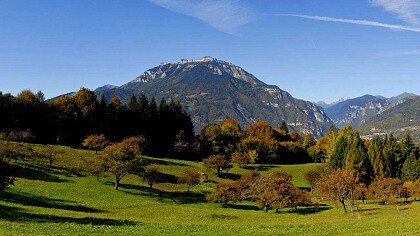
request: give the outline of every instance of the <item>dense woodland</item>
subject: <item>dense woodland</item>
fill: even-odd
[[[179,151],[183,154],[183,150],[174,150],[176,142],[183,143],[192,143],[194,138],[193,127],[190,117],[186,113],[179,102],[161,100],[158,105],[154,98],[149,99],[142,93],[137,97],[133,95],[128,104],[122,104],[118,98],[114,97],[109,102],[103,97],[98,98],[93,91],[83,88],[73,95],[59,97],[49,102],[44,101],[44,95],[39,91],[36,95],[30,91],[23,91],[15,97],[9,94],[0,94],[0,129],[4,140],[29,142],[47,144],[58,144],[79,147],[84,139],[89,135],[104,134],[110,142],[116,142],[132,136],[144,136],[147,140],[146,154],[154,156],[162,156]]]
[[[314,162],[325,163],[320,168],[307,173],[306,178],[311,187],[312,193],[340,203],[346,212],[346,205],[357,209],[356,202],[369,196],[388,204],[396,197],[417,196],[420,182],[420,150],[408,133],[402,140],[395,139],[392,134],[382,138],[376,137],[371,140],[362,139],[349,125],[337,131],[333,126],[326,136],[315,141],[311,133],[303,136],[295,132],[290,132],[284,120],[276,129],[262,120],[242,129],[234,119],[227,119],[219,124],[210,124],[194,137],[192,122],[180,103],[173,101],[167,102],[163,99],[158,106],[153,98],[149,101],[144,93],[137,97],[133,95],[128,104],[123,104],[115,97],[108,102],[102,97],[98,99],[94,92],[83,88],[78,92],[72,95],[60,97],[49,102],[45,102],[41,92],[36,94],[25,90],[15,97],[9,94],[0,95],[0,128],[2,141],[0,148],[0,190],[13,183],[13,178],[8,177],[9,163],[19,157],[19,151],[10,147],[7,141],[30,142],[46,144],[57,144],[94,149],[98,154],[96,158],[84,166],[85,170],[97,176],[109,172],[114,178],[117,191],[121,179],[128,174],[135,174],[141,176],[151,188],[159,175],[159,165],[150,165],[140,154],[160,157],[181,158],[202,161],[203,166],[219,175],[224,171],[229,171],[233,162],[243,168],[250,164],[285,164]],[[236,181],[220,183],[208,197],[208,201],[221,202],[225,207],[230,202],[250,200],[265,211],[287,207],[291,208],[312,202],[309,193],[294,186],[290,175],[282,172],[275,172],[264,175],[252,170]],[[199,184],[200,177],[195,170],[186,169],[178,182],[192,186]],[[56,153],[52,149],[35,155],[48,160],[52,167]]]

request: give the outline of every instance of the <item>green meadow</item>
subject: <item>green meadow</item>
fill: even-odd
[[[130,175],[122,179],[119,191],[114,190],[112,176],[101,176],[98,182],[96,176],[88,175],[82,171],[83,167],[90,158],[95,158],[96,152],[55,146],[61,153],[52,168],[48,167],[48,162],[28,156],[12,162],[17,171],[15,184],[0,194],[0,235],[363,235],[420,235],[420,202],[396,206],[384,206],[374,202],[363,203],[356,215],[346,214],[332,204],[321,202],[319,207],[299,207],[298,210],[286,209],[277,212],[273,210],[265,213],[249,202],[231,204],[227,209],[218,204],[206,202],[205,197],[220,181],[233,181],[249,169],[256,169],[263,172],[279,170],[293,174],[295,184],[300,187],[307,187],[303,177],[306,170],[313,168],[318,164],[282,165],[249,165],[244,169],[236,166],[219,178],[213,173],[204,169],[200,162],[196,162],[146,157],[149,161],[160,165],[160,170],[165,177],[165,182],[157,183],[152,190],[138,176]],[[208,181],[192,188],[190,193],[186,193],[186,186],[177,183],[178,177],[186,167],[193,167],[208,174]],[[25,145],[34,149],[44,149],[42,145]]]

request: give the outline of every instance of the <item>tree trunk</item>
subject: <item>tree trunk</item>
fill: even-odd
[[[49,167],[52,167],[53,161],[54,160],[49,160]]]
[[[221,168],[217,168],[217,176],[220,176]]]
[[[117,176],[116,175],[115,182],[115,190],[118,190],[119,186],[119,184],[120,178]]]
[[[149,180],[148,184],[151,190],[153,187],[153,182],[150,182]]]
[[[187,191],[189,194],[190,190],[190,185],[187,185]]]
[[[99,181],[99,174],[96,174],[96,179],[98,183]]]
[[[266,204],[263,209],[266,214],[268,211],[268,206]]]
[[[343,207],[344,213],[347,213],[347,210],[345,205],[345,201],[344,200],[340,200],[340,204],[341,203]]]

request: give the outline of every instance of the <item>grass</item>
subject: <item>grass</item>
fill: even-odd
[[[101,177],[99,182],[92,176],[83,176],[79,169],[84,164],[84,160],[95,157],[94,152],[56,146],[63,151],[53,168],[49,168],[47,161],[37,160],[30,157],[18,160],[16,165],[19,171],[16,184],[0,194],[0,235],[234,235],[349,235],[420,235],[420,201],[407,206],[387,207],[371,202],[363,206],[360,215],[343,214],[341,210],[324,204],[318,209],[304,206],[295,211],[285,209],[278,213],[271,211],[267,213],[257,209],[249,202],[239,203],[223,209],[219,204],[205,203],[205,196],[215,185],[217,181],[230,181],[247,170],[235,166],[227,175],[217,178],[213,173],[209,173],[210,182],[194,187],[191,193],[186,193],[186,186],[176,184],[173,180],[177,178],[184,168],[192,166],[202,170],[201,163],[168,159],[148,158],[151,162],[159,164],[168,181],[156,184],[152,190],[136,176],[132,175],[126,177],[122,180],[120,192],[113,189],[113,179],[109,177]],[[254,165],[248,168],[256,168],[264,172],[278,170],[289,171],[294,177],[295,184],[305,188],[303,173],[317,164],[304,164],[302,165]],[[42,145],[32,145],[32,149],[42,149]]]

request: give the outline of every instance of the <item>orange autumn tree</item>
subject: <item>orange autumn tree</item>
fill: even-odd
[[[99,150],[103,150],[105,147],[109,145],[109,142],[105,136],[106,135],[101,134],[99,135],[90,135],[86,137],[82,144],[82,146],[87,148],[95,150],[96,155],[97,154]]]

